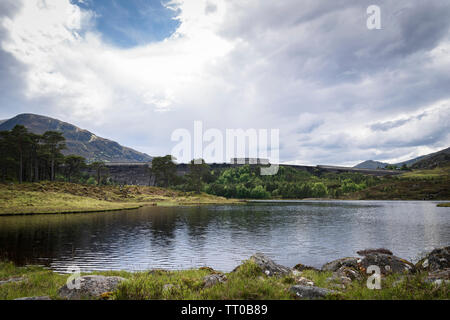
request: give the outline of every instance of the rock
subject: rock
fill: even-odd
[[[291,269],[287,267],[278,264],[263,254],[261,253],[257,253],[250,257],[250,260],[257,264],[267,276],[282,276],[287,275],[291,273]]]
[[[332,276],[326,279],[326,282],[331,286],[334,288],[339,289],[344,289],[353,281],[348,277],[339,275],[335,272]]]
[[[108,277],[100,275],[89,275],[80,277],[76,280],[80,280],[80,289],[70,289],[65,285],[59,289],[59,295],[63,298],[71,300],[79,300],[83,298],[99,298],[105,293],[114,291],[117,287],[119,283],[126,280],[125,278],[114,276],[110,276]]]
[[[309,286],[314,286],[314,282],[311,280],[307,278],[303,277],[298,277],[300,278],[296,278],[295,281],[298,285]]]
[[[404,259],[388,254],[374,252],[365,254],[364,258],[358,263],[360,271],[365,273],[368,267],[374,265],[379,267],[382,275],[386,275],[394,273],[414,273],[416,269],[414,265],[410,262]]]
[[[450,246],[445,247],[437,248],[429,253],[415,265],[418,270],[430,271],[434,271],[443,270],[450,268]]]
[[[37,296],[35,297],[27,297],[17,298],[13,300],[53,300],[48,296]]]
[[[23,277],[18,277],[14,278],[10,278],[5,280],[0,281],[0,285],[6,284],[7,283],[16,282],[20,282],[25,280],[25,278]]]
[[[214,274],[208,275],[203,278],[204,284],[204,288],[209,288],[219,283],[223,283],[227,281],[227,277],[223,274],[216,273]]]
[[[315,271],[319,271],[318,269],[310,266],[304,265],[300,263],[296,265],[292,268],[295,270],[300,271],[311,270]]]
[[[447,269],[435,271],[430,272],[425,280],[426,282],[435,284],[435,285],[439,286],[443,284],[449,284],[450,282],[450,268],[447,268]]]
[[[353,257],[345,257],[347,258],[338,259],[330,262],[323,265],[321,269],[323,271],[329,271],[336,272],[340,267],[344,266],[357,270],[359,269],[358,262],[362,259],[360,259]]]
[[[172,284],[168,283],[170,284],[165,284],[163,287],[162,291],[164,292],[172,290],[173,288],[177,288],[179,287]]]
[[[331,284],[334,288],[341,289],[345,289],[351,282],[355,280],[359,281],[363,279],[363,275],[361,274],[359,270],[359,265],[357,268],[351,267],[344,265],[340,266],[335,272],[334,271],[332,276],[326,279],[327,282],[331,282]]]
[[[363,279],[363,277],[359,271],[349,267],[345,266],[342,266],[335,272],[337,276],[342,277],[344,277],[350,279],[351,281],[355,280],[359,280],[358,281]]]
[[[380,249],[368,249],[362,250],[355,252],[359,255],[364,256],[368,254],[379,253],[390,255],[394,255],[393,254],[390,250],[382,248],[378,248]]]
[[[336,291],[318,287],[312,286],[299,285],[295,285],[290,288],[290,292],[294,293],[297,297],[305,299],[314,299],[323,298],[327,295],[329,294],[333,294],[337,293]]]

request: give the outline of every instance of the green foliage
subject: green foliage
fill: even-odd
[[[167,187],[173,184],[176,179],[176,164],[172,160],[172,155],[167,155],[163,157],[154,157],[152,160],[152,166],[150,172],[154,176],[155,180],[155,184],[158,186],[162,186]]]
[[[80,156],[74,155],[69,155],[64,158],[64,168],[63,170],[66,177],[69,182],[71,182],[73,177],[78,177],[79,178],[81,174],[81,170],[85,168],[86,167],[86,163],[85,158]]]
[[[259,171],[261,167],[257,166],[244,165],[242,166],[229,168],[222,170],[215,180],[207,185],[204,190],[208,193],[229,198],[261,199],[274,198],[293,199],[316,198],[325,198],[329,197],[338,198],[343,195],[362,190],[380,183],[380,179],[376,177],[367,176],[357,173],[326,173],[322,174],[320,171],[312,173],[302,170],[298,170],[294,168],[281,166],[277,174],[272,176],[261,176]]]
[[[48,131],[41,135],[30,133],[24,126],[16,125],[12,130],[0,132],[0,151],[1,155],[0,159],[1,177],[1,181],[17,181],[20,183],[26,181],[30,182],[44,180],[55,180],[60,168],[64,161],[64,157],[61,152],[65,147],[65,139],[60,132]]]

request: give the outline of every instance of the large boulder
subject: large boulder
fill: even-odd
[[[369,266],[378,266],[382,275],[386,275],[394,273],[414,273],[416,269],[414,265],[410,262],[404,259],[395,256],[391,254],[383,253],[374,251],[376,252],[364,252],[363,254],[364,256],[358,264],[361,272],[365,273]]]
[[[336,291],[331,290],[314,286],[302,285],[295,285],[290,288],[290,292],[294,293],[298,298],[305,299],[318,299],[323,298],[328,295],[336,293]]]
[[[435,271],[444,270],[450,268],[450,246],[445,247],[437,248],[429,253],[415,265],[418,270],[431,271]]]
[[[252,261],[260,267],[264,273],[268,276],[280,276],[289,275],[292,271],[290,268],[280,265],[276,263],[272,260],[263,254],[261,253],[257,253],[252,256],[251,256],[249,260]]]
[[[87,276],[83,276],[76,279],[80,281],[79,289],[75,288],[71,289],[66,285],[60,288],[59,295],[63,298],[71,300],[78,300],[88,298],[100,298],[103,294],[114,291],[117,287],[119,283],[126,280],[125,278],[114,276],[91,275]]]
[[[323,271],[328,271],[335,272],[339,269],[344,266],[345,267],[351,268],[357,270],[359,269],[358,263],[361,259],[353,257],[345,257],[347,258],[343,258],[332,261],[323,265],[321,269]]]

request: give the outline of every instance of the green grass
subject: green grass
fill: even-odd
[[[290,282],[285,279],[274,278],[270,278],[262,274],[261,270],[253,262],[246,262],[235,272],[226,274],[228,280],[224,283],[220,283],[210,288],[203,288],[203,277],[214,272],[210,270],[202,270],[170,271],[172,272],[163,271],[151,273],[143,272],[133,274],[129,281],[121,284],[113,296],[114,299],[138,300],[155,299],[184,300],[184,299],[205,300],[213,299],[218,300],[266,299],[274,299],[278,300],[295,298],[289,292]],[[164,284],[172,284],[171,288],[164,290]]]
[[[140,272],[113,271],[95,272],[96,274],[125,277],[127,281],[121,283],[115,292],[107,295],[107,299],[118,300],[138,300],[157,299],[180,300],[186,299],[203,300],[216,299],[214,300],[271,299],[276,300],[297,299],[288,289],[297,282],[294,275],[279,277],[269,277],[262,273],[260,268],[251,261],[246,261],[234,272],[226,273],[227,281],[204,289],[203,280],[204,276],[217,272],[208,268],[193,269],[180,271],[172,271],[160,270]],[[327,299],[350,300],[406,300],[450,299],[450,284],[438,286],[424,281],[427,275],[425,272],[407,276],[399,275],[392,275],[382,278],[380,291],[367,289],[366,280],[354,281],[345,289],[337,289],[326,279],[331,276],[331,272],[326,272],[307,270],[300,275],[313,281],[316,286],[335,290],[339,293],[327,296]],[[8,262],[0,262],[0,281],[20,276],[26,279],[21,282],[14,282],[0,285],[0,300],[23,297],[48,295],[53,299],[59,299],[57,292],[59,288],[65,284],[68,276],[55,273],[42,267],[37,266],[17,267]]]
[[[17,267],[9,262],[0,262],[0,280],[4,280],[17,277],[23,277],[24,281],[5,283],[7,284],[0,285],[0,300],[11,300],[16,298],[36,296],[45,296],[47,295],[56,300],[58,289],[65,284],[67,276],[57,274],[51,271],[38,266]]]
[[[11,214],[66,213],[106,211],[132,209],[147,205],[172,206],[177,205],[220,204],[231,204],[238,203],[238,201],[210,195],[189,193],[154,187],[140,186],[126,186],[122,188],[115,186],[92,186],[61,182],[43,182],[39,183],[9,184],[0,184],[0,215]]]

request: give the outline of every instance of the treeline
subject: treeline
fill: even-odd
[[[60,132],[54,131],[47,131],[41,135],[30,132],[23,125],[16,125],[11,131],[0,131],[0,177],[1,181],[33,182],[45,180],[56,181],[54,180],[94,184],[100,184],[105,181],[106,169],[103,162],[94,162],[89,166],[96,173],[96,177],[90,177],[84,169],[88,168],[85,158],[77,155],[72,155],[64,156],[62,152],[66,147],[64,136]]]
[[[313,173],[288,167],[281,166],[277,174],[272,176],[260,176],[260,166],[252,165],[247,165],[219,170],[212,170],[201,158],[196,164],[192,160],[189,166],[189,173],[184,176],[176,176],[176,166],[169,155],[164,157],[157,157],[153,159],[151,171],[156,185],[164,187],[170,187],[184,191],[204,192],[215,195],[230,198],[268,199],[275,198],[290,199],[313,198],[322,198],[326,197],[337,198],[348,193],[355,192],[380,183],[380,179],[376,177],[363,175],[359,173],[322,173],[318,171]]]

